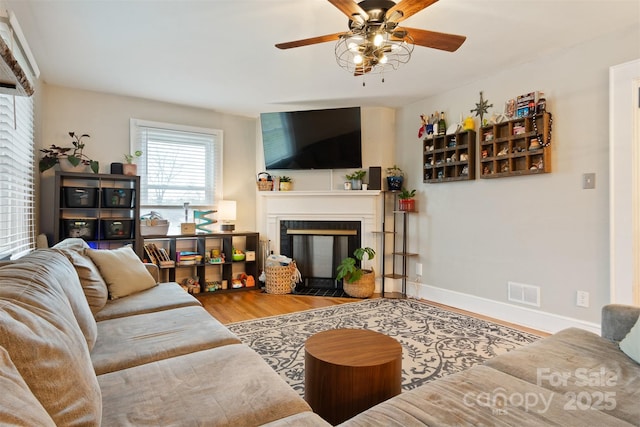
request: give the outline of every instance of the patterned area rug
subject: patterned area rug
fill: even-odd
[[[304,344],[307,338],[316,333],[330,329],[345,328],[360,328],[381,332],[398,340],[403,347],[402,387],[404,391],[413,389],[431,380],[464,370],[493,357],[537,340],[540,337],[487,321],[456,313],[418,301],[403,299],[372,299],[362,301],[255,320],[234,323],[227,325],[242,341],[260,354],[300,395],[304,396]]]

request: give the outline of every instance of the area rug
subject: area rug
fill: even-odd
[[[363,301],[304,311],[290,314],[234,323],[227,325],[239,338],[262,356],[274,370],[280,374],[300,395],[304,396],[304,344],[307,338],[316,333],[330,329],[345,328],[360,328],[381,332],[398,340],[403,347],[402,380],[402,391],[411,390],[431,380],[461,371],[499,355],[537,340],[538,336],[487,321],[449,311],[420,301],[404,299],[372,299]]]

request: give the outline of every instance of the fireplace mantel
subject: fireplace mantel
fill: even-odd
[[[258,203],[259,211],[258,218],[261,235],[270,241],[270,249],[277,253],[280,246],[279,223],[283,220],[316,220],[339,221],[361,221],[362,245],[372,247],[377,251],[377,240],[372,232],[380,228],[381,190],[343,190],[341,191],[258,191]]]

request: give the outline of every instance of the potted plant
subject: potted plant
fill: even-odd
[[[337,268],[336,280],[343,280],[343,290],[350,296],[360,298],[366,298],[371,296],[375,289],[375,275],[373,268],[369,269],[365,269],[356,265],[356,260],[362,262],[366,253],[367,260],[372,260],[375,255],[375,251],[369,247],[362,247],[356,249],[353,254],[354,257],[348,257],[342,260],[341,264]]]
[[[61,169],[67,171],[76,171],[80,172],[85,171],[88,165],[94,173],[98,173],[99,169],[99,162],[90,159],[83,151],[85,147],[84,138],[88,138],[91,136],[87,134],[78,135],[74,132],[69,132],[69,135],[72,139],[72,147],[60,147],[52,144],[49,148],[40,150],[44,155],[39,161],[39,171],[43,172],[59,164]]]
[[[401,191],[398,195],[399,203],[399,210],[402,211],[412,212],[415,211],[415,199],[414,199],[416,191],[414,188],[410,191],[403,187]]]
[[[404,173],[401,168],[394,164],[394,166],[386,168],[387,176],[387,183],[389,191],[400,191],[403,185]]]
[[[292,188],[292,178],[287,176],[281,176],[279,179],[279,187],[281,191],[290,191]]]
[[[125,162],[123,165],[123,174],[129,176],[133,176],[137,175],[137,166],[134,162],[134,159],[142,156],[142,151],[138,150],[131,154],[124,154]]]
[[[357,170],[352,173],[353,174],[348,174],[345,176],[347,180],[351,180],[351,189],[354,190],[361,190],[362,188],[362,180],[366,174],[366,170]]]

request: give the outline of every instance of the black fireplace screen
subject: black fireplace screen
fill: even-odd
[[[280,253],[296,260],[297,265],[302,277],[302,282],[298,287],[332,289],[341,288],[341,284],[335,279],[337,267],[344,258],[352,255],[354,250],[361,245],[361,225],[359,221],[296,221],[280,221]]]

